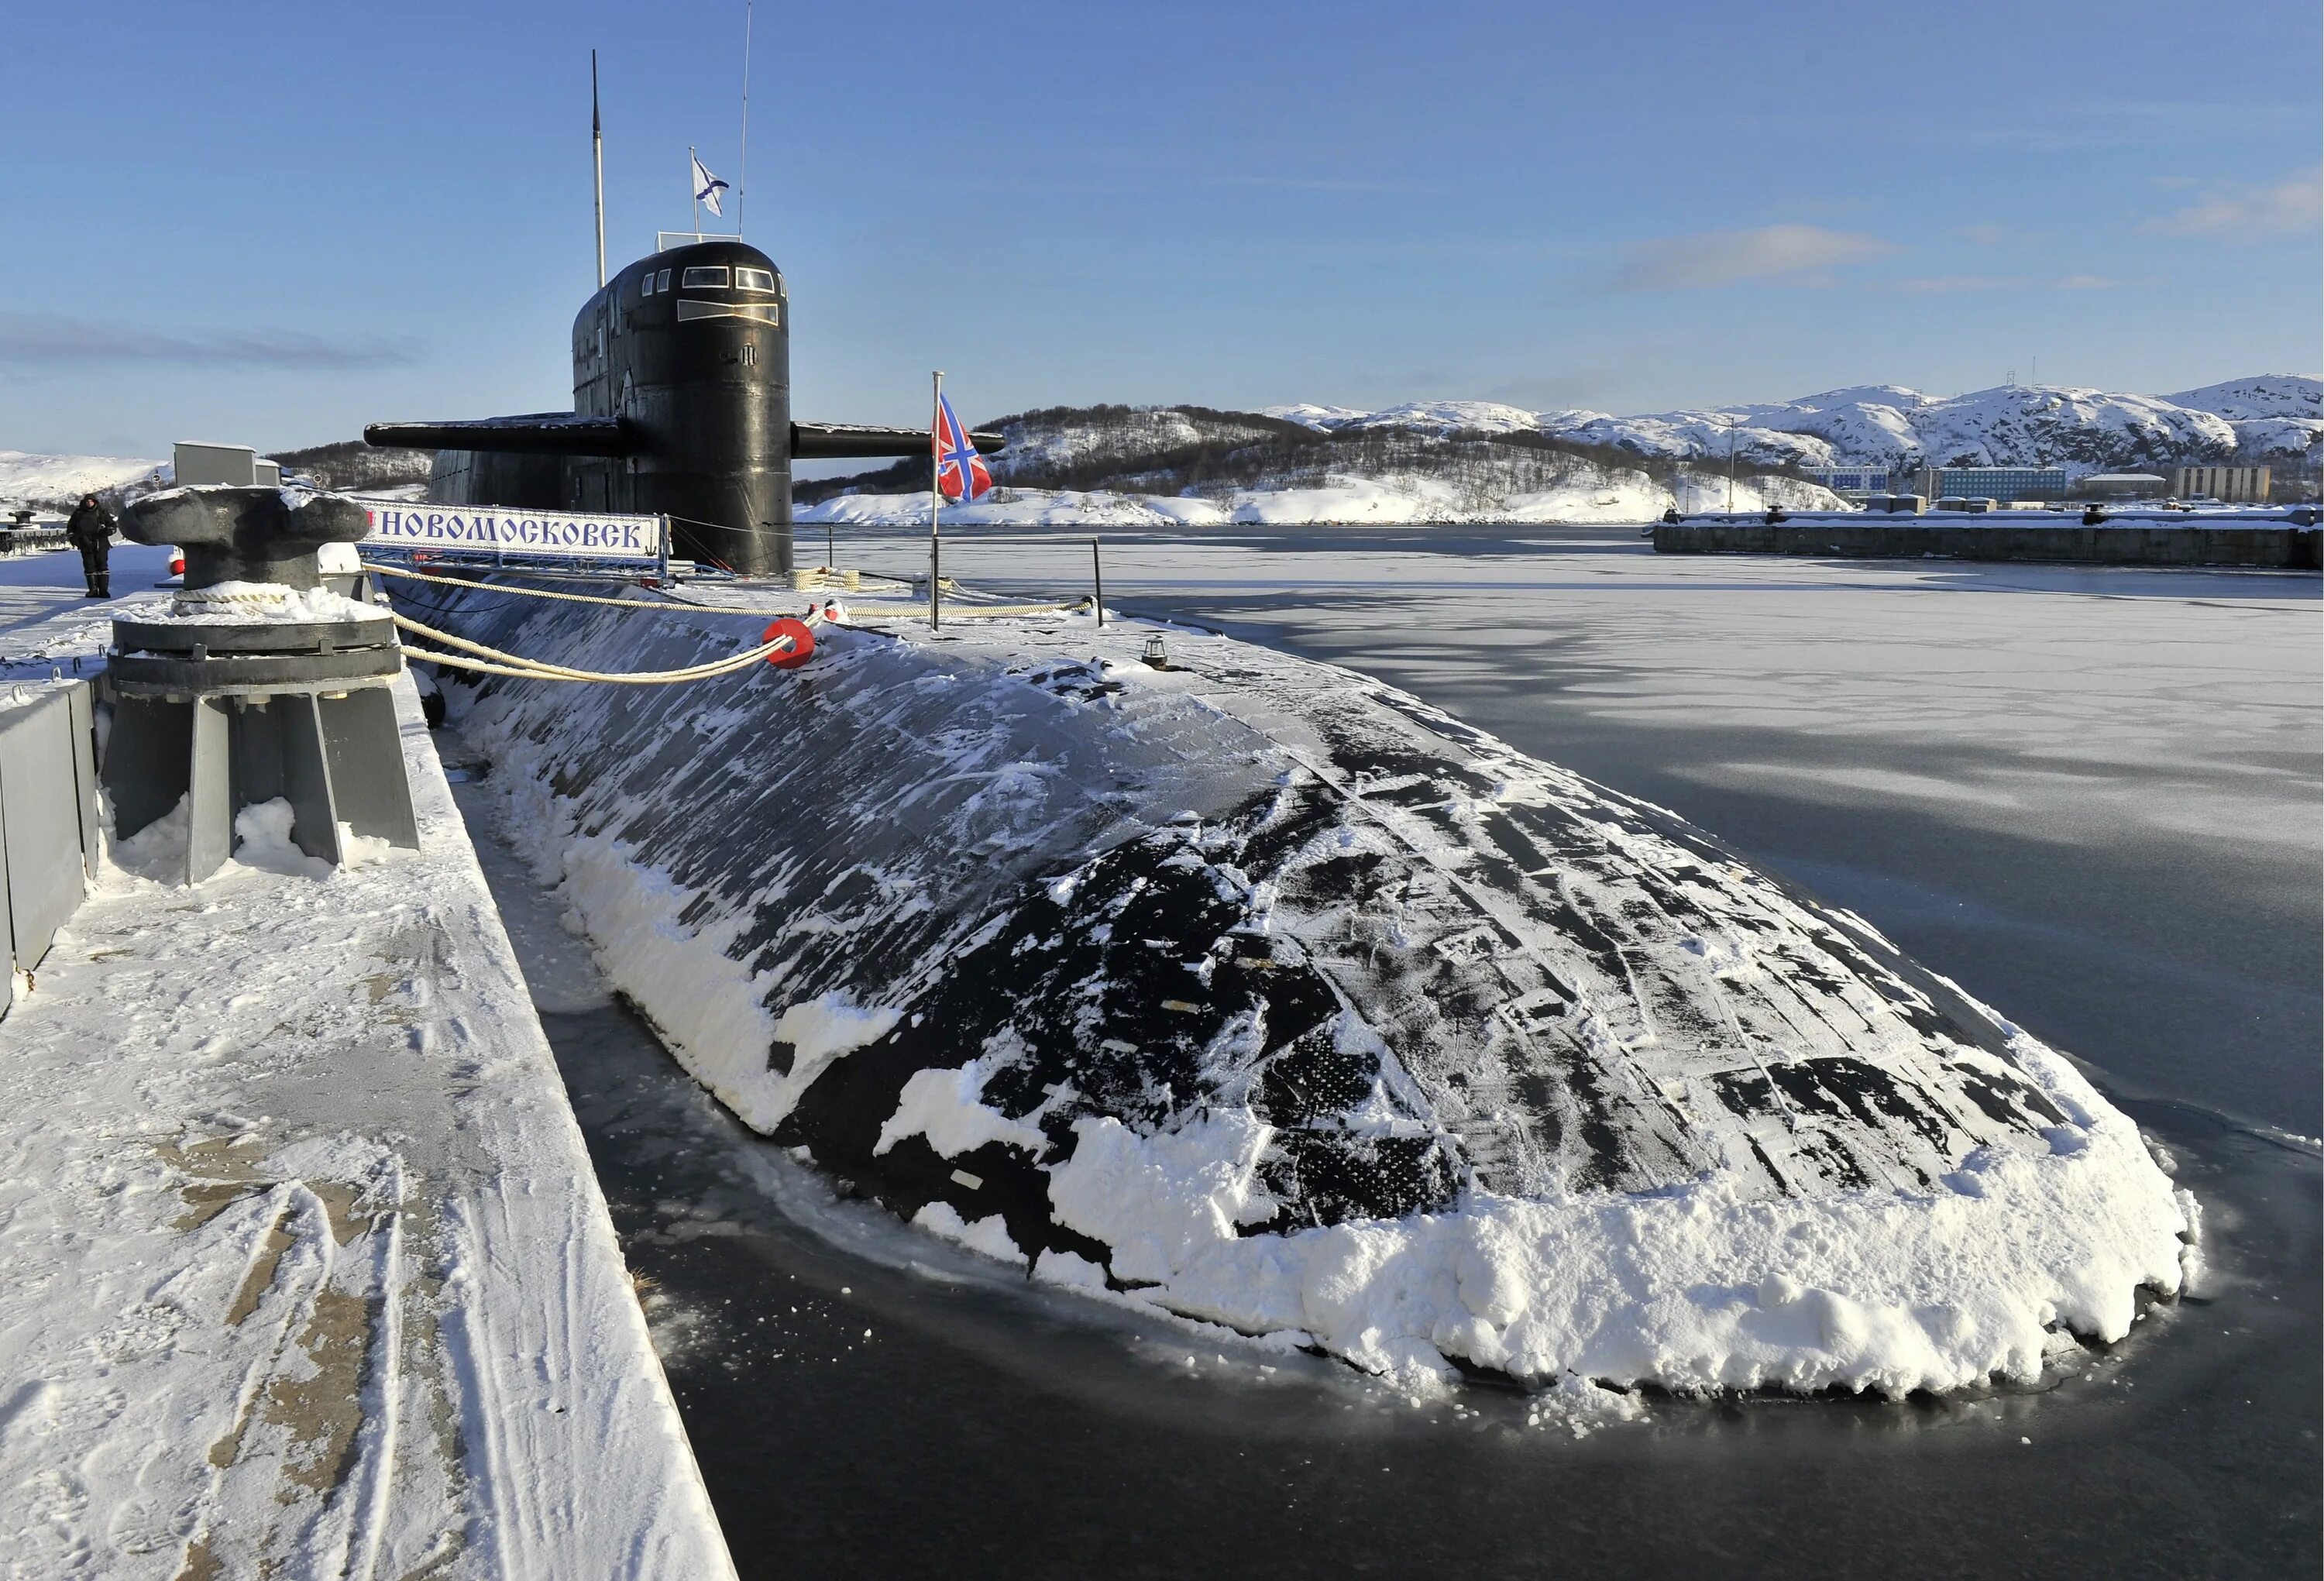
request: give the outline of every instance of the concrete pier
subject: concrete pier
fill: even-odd
[[[63,925],[0,1027],[0,1383],[1,1573],[202,1578],[252,1576],[731,1576],[733,1571],[555,1063],[406,676],[392,687],[420,832],[418,851],[367,848],[333,869],[253,819],[234,859],[198,886],[173,882],[160,836],[112,847],[88,898]],[[19,629],[0,658],[51,642]]]
[[[1655,524],[1652,538],[1656,552],[1670,554],[1750,554],[1862,559],[1939,557],[1986,561],[2027,561],[2119,565],[2239,566],[2314,571],[2319,564],[2319,529],[2287,516],[2204,518],[2143,517],[2110,519],[2105,526],[2086,526],[2075,516],[2022,512],[1942,518],[1865,514],[1799,516],[1772,526],[1757,516],[1702,518]]]

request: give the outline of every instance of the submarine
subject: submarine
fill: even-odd
[[[610,981],[682,1067],[745,1126],[832,1185],[1023,1279],[1351,1365],[1416,1394],[1469,1377],[1564,1393],[1619,1416],[1637,1390],[1919,1393],[2035,1381],[2063,1349],[2116,1342],[2197,1268],[2198,1213],[2124,1114],[2061,1053],[1901,952],[1865,920],[1793,888],[1674,813],[1536,759],[1412,695],[1340,666],[1216,635],[1138,620],[997,608],[964,629],[914,626],[915,611],[827,604],[806,667],[715,665],[763,640],[767,590],[725,584],[576,602],[491,569],[434,590],[428,617],[461,642],[585,674],[613,661],[686,685],[610,687],[501,669],[462,679],[452,716],[484,760],[510,838],[556,886]],[[572,412],[366,427],[370,443],[437,449],[429,494],[439,502],[666,513],[678,548],[747,576],[789,570],[792,461],[924,455],[926,432],[791,420],[786,290],[770,259],[736,239],[693,237],[622,269],[576,317]]]
[[[616,990],[715,1100],[826,1188],[958,1245],[973,1268],[1343,1361],[1416,1396],[1469,1377],[1542,1391],[1618,1416],[1637,1390],[1931,1393],[2038,1379],[2054,1355],[2125,1338],[2152,1301],[2177,1295],[2197,1221],[2130,1119],[2058,1053],[1900,951],[1865,921],[1792,888],[1682,818],[1544,762],[1372,677],[1230,637],[1161,626],[1066,610],[916,625],[906,611],[864,608],[825,618],[806,668],[737,670],[659,691],[482,675],[452,706],[519,847],[553,883]],[[433,587],[429,618],[467,640],[562,664],[681,672],[758,640],[771,601],[746,584],[593,603],[523,597],[526,574],[484,572],[474,585]]]
[[[792,568],[791,492],[794,461],[905,457],[929,453],[930,433],[921,428],[795,421],[791,409],[788,299],[783,275],[765,253],[735,238],[696,238],[635,261],[609,280],[579,309],[572,328],[573,410],[474,419],[373,422],[363,432],[371,446],[435,450],[428,493],[431,502],[531,510],[669,516],[675,553],[747,576],[787,574]],[[978,430],[971,437],[982,453],[1001,449],[1001,435]]]

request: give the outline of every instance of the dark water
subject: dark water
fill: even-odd
[[[1897,1403],[1849,1400],[1647,1401],[1642,1420],[1575,1431],[1554,1417],[1531,1427],[1525,1397],[1486,1390],[1416,1406],[1332,1363],[1217,1345],[1178,1327],[1032,1289],[847,1202],[732,1120],[668,1060],[641,1025],[587,987],[578,944],[558,931],[541,893],[500,847],[479,838],[633,1267],[652,1281],[655,1334],[736,1560],[746,1576],[881,1576],[945,1570],[1047,1576],[1305,1575],[2313,1576],[2319,1567],[2319,1169],[2314,1154],[2219,1109],[2296,1121],[2314,1059],[2316,929],[2223,902],[2218,866],[2170,852],[2046,852],[2026,839],[1997,850],[1895,811],[1718,793],[1671,770],[1672,731],[1645,761],[1636,737],[1545,703],[1535,657],[1494,695],[1443,695],[1441,671],[1314,627],[1287,593],[1281,621],[1250,596],[1176,605],[1399,681],[1536,752],[1692,814],[1726,839],[1873,919],[1909,950],[2098,1065],[2099,1079],[2172,1153],[2207,1210],[2209,1274],[2199,1298],[2156,1309],[2131,1338],[2043,1390]],[[2237,1008],[2245,1080],[2210,1082],[2182,1054],[2188,994]],[[2125,920],[2126,906],[2195,912],[2215,947],[2192,950]],[[2281,1079],[2249,1080],[2254,1058]]]

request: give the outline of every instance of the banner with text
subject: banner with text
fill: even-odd
[[[487,506],[454,506],[366,501],[371,528],[363,546],[384,549],[610,560],[654,560],[661,554],[661,519],[640,515],[583,515],[520,510]]]

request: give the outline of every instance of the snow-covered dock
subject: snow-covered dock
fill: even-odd
[[[257,808],[235,861],[191,889],[143,876],[167,829],[119,846],[0,1034],[0,1482],[11,1515],[0,1527],[0,1573],[50,1576],[724,1576],[733,1573],[556,1069],[407,678],[395,686],[422,848],[332,870],[304,858]],[[70,591],[54,632],[27,622],[0,638],[0,657],[80,649],[88,612]]]

